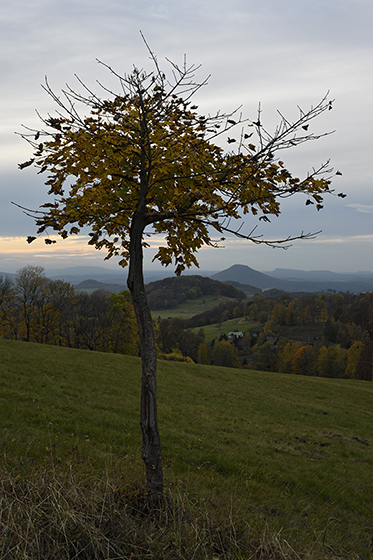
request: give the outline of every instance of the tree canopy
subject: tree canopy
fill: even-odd
[[[84,225],[90,228],[90,244],[107,250],[107,257],[121,255],[121,265],[127,265],[130,258],[130,232],[134,214],[143,213],[143,246],[150,227],[165,238],[155,257],[165,266],[175,262],[177,274],[197,261],[195,254],[203,245],[216,245],[229,232],[258,243],[279,244],[293,239],[267,240],[255,234],[255,228],[245,235],[236,221],[248,213],[268,222],[270,215],[280,215],[282,200],[300,192],[307,195],[306,204],[314,204],[321,210],[324,193],[331,191],[329,162],[324,163],[301,179],[292,175],[276,155],[277,151],[320,137],[308,132],[309,122],[333,106],[326,96],[315,106],[306,111],[299,109],[299,117],[294,123],[281,116],[280,124],[272,135],[262,125],[260,111],[255,122],[244,119],[238,109],[229,114],[200,115],[191,99],[206,82],[195,82],[195,73],[198,67],[170,63],[173,79],[169,81],[152,53],[154,71],[148,72],[135,68],[131,74],[118,76],[121,94],[106,91],[108,98],[102,99],[81,82],[83,94],[67,87],[62,98],[54,93],[46,81],[45,89],[59,107],[58,115],[41,119],[47,128],[24,135],[34,148],[34,157],[19,167],[35,164],[41,174],[48,171],[47,185],[54,200],[43,205],[41,210],[33,214],[40,234],[51,229],[58,232],[63,238],[78,233]],[[79,104],[89,108],[89,116],[81,116],[78,110]],[[294,238],[311,236],[302,232]],[[256,133],[258,141],[256,146],[252,137]],[[56,242],[47,236],[46,243]]]
[[[144,286],[143,267],[143,249],[147,244],[147,236],[154,232],[165,237],[155,256],[164,266],[174,263],[177,276],[187,267],[197,264],[196,252],[204,245],[217,246],[227,234],[270,245],[282,244],[292,239],[267,240],[257,235],[254,226],[247,234],[242,231],[240,221],[250,215],[265,221],[280,214],[282,200],[301,192],[307,196],[306,203],[322,208],[323,194],[331,192],[329,162],[324,163],[301,179],[293,175],[276,155],[278,151],[320,137],[308,131],[310,121],[332,107],[332,101],[325,97],[315,106],[306,111],[299,109],[299,116],[293,123],[280,114],[280,123],[272,134],[263,126],[260,110],[255,121],[244,119],[239,109],[230,113],[200,114],[192,99],[208,80],[198,82],[195,77],[198,67],[185,63],[180,66],[170,61],[170,78],[162,70],[154,53],[148,48],[152,64],[152,71],[135,68],[130,74],[120,75],[107,65],[108,70],[119,80],[119,94],[100,85],[103,99],[78,78],[81,92],[69,87],[58,96],[46,82],[44,87],[57,106],[56,115],[42,117],[43,129],[29,130],[23,135],[34,148],[33,158],[19,165],[23,168],[33,165],[42,173],[48,172],[46,182],[53,200],[42,205],[40,210],[28,211],[36,221],[38,235],[55,231],[63,238],[79,233],[83,227],[89,229],[90,244],[107,251],[106,258],[119,255],[121,266],[129,265],[128,281],[139,329],[142,366],[141,423],[148,492],[158,494],[163,492],[162,457],[157,416],[156,377],[156,354],[153,324]],[[295,238],[312,236],[301,232]],[[46,236],[46,244],[56,240]],[[85,115],[79,113],[82,105]],[[257,143],[251,138],[256,134]]]

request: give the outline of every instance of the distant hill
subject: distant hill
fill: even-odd
[[[118,265],[118,269],[89,266],[75,266],[73,267],[69,267],[62,269],[47,269],[46,274],[49,278],[56,279],[60,279],[70,283],[75,286],[85,281],[89,281],[94,280],[101,283],[121,285],[123,290],[125,289],[127,278],[127,271],[122,269]]]
[[[239,290],[245,292],[248,296],[252,296],[253,294],[262,292],[262,290],[261,289],[251,285],[247,284],[242,284],[238,282],[232,281],[228,281],[225,283],[227,283]]]
[[[259,272],[246,265],[236,264],[227,269],[213,274],[208,271],[199,271],[199,276],[208,278],[233,285],[240,290],[251,293],[256,289],[263,290],[275,289],[290,292],[324,292],[330,290],[357,293],[373,291],[373,272],[363,271],[345,274],[322,270],[305,271],[303,270],[278,268],[269,272]],[[94,290],[94,285],[81,287],[81,283],[87,281],[91,282],[96,281],[96,289],[102,289],[116,292],[127,288],[127,269],[86,266],[74,266],[61,269],[49,269],[45,271],[47,277],[53,279],[61,279],[75,286],[79,289]],[[176,278],[171,270],[144,271],[145,283],[149,284],[167,278]],[[14,278],[17,274],[0,271],[0,276]],[[181,278],[188,278],[196,275],[184,273]]]
[[[245,265],[236,264],[227,269],[213,275],[212,278],[221,282],[237,282],[244,285],[250,285],[257,288],[266,289],[276,288],[286,290],[287,285],[286,282],[277,279],[255,270]]]
[[[6,278],[7,277],[11,278],[13,280],[15,279],[16,275],[15,273],[3,272],[0,271],[0,277]]]
[[[110,293],[114,292],[115,293],[119,293],[124,290],[127,289],[125,285],[114,284],[110,284],[97,281],[93,279],[89,279],[75,285],[74,288],[77,291],[94,292],[92,291],[102,290]]]
[[[268,272],[263,272],[272,277],[284,280],[319,281],[338,281],[336,282],[344,281],[368,281],[373,280],[373,272],[361,271],[354,273],[338,273],[327,270],[311,270],[309,271],[294,269],[276,268],[275,270]]]
[[[242,300],[246,297],[245,293],[228,284],[214,280],[210,278],[197,275],[188,275],[178,277],[174,276],[145,285],[150,308],[154,310],[171,309],[188,300],[196,299],[202,296],[212,295],[228,297],[229,298]]]
[[[115,268],[108,268],[92,266],[76,266],[60,269],[47,269],[46,274],[49,278],[56,279],[61,279],[74,285],[76,285],[84,281],[93,279],[99,282],[107,284],[119,284],[124,287],[121,289],[127,289],[127,281],[128,269],[119,267]],[[166,277],[175,276],[171,269],[161,269],[159,270],[144,270],[144,275],[145,283],[148,283],[160,280]],[[209,276],[212,272],[207,272],[199,271],[200,276]]]
[[[290,292],[324,292],[329,290],[333,290],[339,292],[346,292],[359,293],[373,290],[373,273],[363,272],[355,274],[344,274],[334,273],[330,271],[303,271],[284,269],[277,269],[266,274],[257,271],[245,265],[234,265],[229,268],[211,276],[211,278],[224,282],[237,282],[240,284],[247,284],[264,290],[275,289]]]

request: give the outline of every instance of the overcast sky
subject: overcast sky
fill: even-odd
[[[221,270],[235,264],[245,264],[257,270],[269,271],[275,268],[326,269],[337,271],[373,270],[372,112],[373,104],[373,3],[369,0],[233,0],[187,0],[183,2],[146,0],[13,0],[0,5],[1,102],[0,159],[0,271],[14,271],[27,264],[37,264],[49,268],[79,264],[115,267],[115,262],[103,262],[104,254],[86,246],[86,238],[75,237],[47,248],[41,239],[28,246],[24,237],[35,232],[33,221],[12,205],[11,201],[34,208],[47,201],[47,188],[34,169],[18,170],[18,163],[30,159],[31,149],[15,132],[22,132],[22,125],[39,127],[39,122],[35,109],[45,114],[54,110],[52,102],[41,86],[45,76],[56,93],[68,83],[75,87],[75,73],[88,85],[94,87],[96,78],[112,87],[114,81],[105,69],[96,62],[97,58],[112,66],[118,73],[131,72],[133,65],[150,69],[149,57],[140,35],[140,29],[163,66],[165,57],[181,64],[185,53],[189,62],[203,65],[198,75],[201,79],[211,74],[208,86],[198,94],[197,101],[202,112],[229,111],[242,104],[244,116],[255,119],[259,101],[263,111],[262,120],[269,128],[275,126],[277,108],[290,118],[297,117],[297,104],[305,109],[316,104],[328,90],[335,101],[333,110],[325,113],[312,126],[315,132],[337,130],[334,134],[280,155],[288,167],[298,173],[304,173],[330,158],[334,169],[343,172],[332,183],[337,192],[346,192],[347,198],[327,197],[325,208],[318,213],[313,205],[305,207],[303,198],[286,200],[281,215],[269,225],[261,224],[260,234],[275,238],[322,230],[315,240],[297,242],[285,252],[231,239],[220,250],[202,249],[199,254],[201,270]],[[154,250],[148,250],[145,266],[149,269]],[[255,223],[249,222],[246,229],[251,230]]]

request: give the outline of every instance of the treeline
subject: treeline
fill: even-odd
[[[153,317],[159,357],[163,359],[192,361],[197,363],[246,368],[304,375],[373,380],[373,293],[356,294],[340,293],[294,295],[269,291],[264,294],[257,293],[250,301],[235,300],[204,312],[190,319],[162,319]],[[14,279],[0,277],[0,337],[85,349],[134,355],[139,355],[137,324],[129,292],[124,291],[119,294],[97,291],[90,294],[78,292],[67,282],[46,278],[43,268],[29,266],[19,270]],[[224,321],[242,317],[252,326],[241,336],[230,336],[224,332]],[[203,327],[210,324],[219,324],[221,336],[206,344]]]
[[[183,328],[194,328],[200,326],[222,322],[233,318],[246,316],[251,320],[264,324],[269,320],[276,324],[292,326],[309,324],[313,325],[325,323],[327,319],[344,324],[356,324],[367,330],[373,337],[373,293],[353,294],[349,293],[297,294],[282,293],[278,290],[268,290],[263,293],[257,293],[248,301],[226,302],[214,308],[203,312],[189,319],[182,319]]]
[[[118,294],[97,290],[90,294],[74,290],[70,283],[60,280],[53,280],[46,277],[44,268],[35,266],[27,266],[18,271],[13,281],[8,277],[0,277],[0,337],[10,339],[70,347],[75,348],[139,356],[138,331],[134,310],[129,292],[125,290]],[[153,316],[158,355],[161,359],[176,360],[199,361],[199,347],[204,342],[204,337],[173,323],[170,330],[157,318]]]
[[[4,338],[65,346],[73,348],[138,355],[138,334],[135,316],[129,293],[125,292],[118,294],[96,291],[91,294],[75,292],[73,286],[63,280],[52,280],[47,278],[42,267],[27,266],[19,271],[13,280],[8,277],[0,277],[0,336]]]
[[[240,367],[238,347],[231,343],[226,335],[222,335],[217,339],[208,344],[205,343],[205,337],[203,327],[197,333],[188,328],[184,328],[184,321],[180,319],[158,319],[158,326],[160,346],[164,353],[163,358],[178,360],[189,359],[197,363],[223,366],[230,367]]]
[[[149,305],[152,310],[171,309],[189,300],[195,299],[201,296],[213,295],[222,296],[239,300],[245,299],[245,293],[230,285],[215,281],[209,278],[196,275],[189,275],[191,276],[172,277],[150,283],[146,287],[147,294]]]
[[[246,343],[248,352],[247,363],[259,369],[297,374],[339,378],[351,378],[373,381],[373,293],[367,292],[362,294],[340,293],[332,293],[317,295],[306,295],[299,297],[284,294],[276,298],[257,298],[250,310],[249,317],[258,319],[263,326],[259,332],[246,335],[251,339],[242,341],[243,351]],[[303,341],[296,336],[298,329],[303,331]]]
[[[255,303],[251,300],[249,301],[240,301],[220,303],[219,305],[211,309],[202,312],[188,319],[179,319],[184,328],[189,329],[195,328],[217,323],[223,323],[228,320],[249,315],[249,308]]]
[[[373,293],[355,294],[345,293],[309,294],[303,295],[281,294],[277,291],[269,291],[264,294],[256,294],[251,301],[227,303],[186,320],[164,320],[160,322],[162,328],[173,334],[174,348],[185,348],[182,341],[178,346],[175,333],[200,326],[199,337],[203,337],[203,325],[220,323],[223,333],[225,321],[239,317],[243,317],[254,325],[240,338],[232,337],[228,341],[227,332],[208,344],[202,342],[193,354],[202,363],[213,363],[223,365],[247,367],[255,369],[307,375],[372,380],[373,364]]]

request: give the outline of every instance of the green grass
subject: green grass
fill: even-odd
[[[202,327],[204,331],[206,344],[223,334],[227,334],[232,331],[240,331],[244,333],[248,330],[258,325],[258,322],[250,321],[244,316],[221,322],[194,328],[192,329],[196,334]],[[274,334],[288,338],[291,340],[298,340],[307,344],[312,344],[315,338],[321,339],[324,326],[323,324],[309,324],[305,325],[283,326],[273,325],[273,332]]]
[[[163,319],[166,318],[181,318],[188,319],[198,314],[212,309],[224,303],[236,301],[234,299],[218,295],[204,295],[192,300],[188,300],[174,308],[170,309],[153,311],[154,315]]]
[[[219,323],[215,323],[201,327],[197,327],[192,329],[196,334],[202,327],[205,335],[205,342],[208,343],[224,334],[228,335],[232,331],[240,331],[244,333],[251,328],[257,324],[251,321],[249,321],[244,317],[240,317],[232,319]]]
[[[286,543],[297,553],[285,555],[254,555],[249,558],[329,558],[370,559],[372,534],[373,384],[350,380],[333,380],[160,361],[158,379],[159,419],[164,452],[165,485],[174,495],[185,492],[191,504],[201,504],[209,512],[205,519],[239,519],[258,542],[258,535],[266,534],[284,548]],[[1,467],[19,486],[36,472],[71,473],[97,481],[105,473],[120,484],[142,484],[141,438],[139,424],[140,362],[137,358],[10,341],[0,340],[0,385]]]

